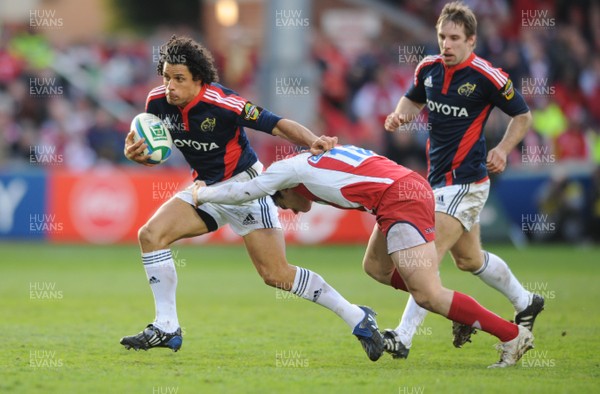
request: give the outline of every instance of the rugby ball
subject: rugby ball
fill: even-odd
[[[151,155],[147,162],[153,164],[159,164],[167,160],[170,156],[172,152],[172,138],[167,128],[160,118],[150,113],[141,113],[134,117],[131,123],[131,128],[134,132],[134,143],[143,138],[147,147],[143,154]]]

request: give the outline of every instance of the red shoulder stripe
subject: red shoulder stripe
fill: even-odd
[[[148,95],[146,100],[145,107],[145,111],[147,111],[150,101],[160,98],[165,97],[165,87],[166,86],[162,85],[151,90]]]
[[[241,113],[247,101],[241,97],[236,95],[228,95],[217,87],[211,85],[207,85],[207,87],[201,99],[201,100],[214,105],[233,111],[238,114]]]
[[[508,80],[508,74],[503,71],[499,68],[495,68],[488,62],[481,58],[476,56],[471,63],[472,67],[473,67],[483,75],[486,77],[499,89],[505,86]]]
[[[414,85],[417,86],[418,82],[418,78],[417,78],[423,67],[442,61],[442,56],[440,55],[430,55],[432,56],[427,56],[421,60],[421,61],[417,66],[415,70],[414,77]]]

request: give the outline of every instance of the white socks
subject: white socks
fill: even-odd
[[[300,297],[316,303],[329,309],[339,316],[353,329],[365,316],[365,312],[356,305],[350,303],[337,292],[334,288],[327,284],[321,276],[316,273],[304,268],[297,267],[294,283],[290,292]]]
[[[176,298],[177,276],[172,255],[170,249],[165,249],[142,254],[142,258],[147,277],[154,296],[156,315],[153,324],[158,328],[168,333],[172,333],[178,329],[179,325],[176,308]]]
[[[530,299],[531,293],[524,288],[515,277],[506,263],[499,257],[487,251],[483,251],[484,257],[484,261],[482,267],[472,274],[477,276],[488,285],[499,291],[507,297],[513,305],[516,311],[520,312],[528,306]]]
[[[407,349],[411,347],[413,338],[418,328],[423,322],[428,312],[428,311],[417,304],[412,295],[409,295],[406,306],[399,325],[395,330],[402,343]]]
[[[179,325],[176,308],[176,298],[177,276],[172,255],[170,250],[165,249],[147,253],[142,253],[142,258],[147,277],[154,296],[156,315],[154,325],[168,333],[176,331]],[[309,270],[297,267],[296,274],[291,292],[302,298],[312,301],[331,310],[342,318],[352,329],[364,318],[365,312],[357,306],[350,303],[333,288],[325,282],[321,276]]]

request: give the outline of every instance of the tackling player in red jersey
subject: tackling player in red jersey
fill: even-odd
[[[536,316],[543,310],[544,300],[540,295],[531,293],[521,285],[508,266],[500,257],[481,249],[479,215],[488,197],[490,183],[487,172],[500,173],[505,169],[507,156],[523,138],[532,122],[529,109],[507,74],[473,53],[476,42],[477,21],[472,11],[464,3],[454,2],[444,5],[436,25],[440,55],[426,57],[417,67],[412,88],[400,100],[395,111],[386,118],[385,129],[393,133],[400,126],[414,119],[426,105],[429,111],[428,178],[436,198],[435,219],[437,232],[436,247],[440,260],[449,250],[458,268],[472,273],[507,297],[515,308],[515,321],[532,331]],[[407,358],[412,338],[427,313],[410,298],[399,326],[394,330],[385,330],[386,349],[395,358]],[[491,111],[495,105],[512,118],[501,142],[487,153],[482,129]],[[460,347],[469,340],[476,327],[454,324],[454,346]]]
[[[330,205],[340,208],[365,210],[375,215],[377,221],[368,244],[363,263],[366,272],[380,283],[410,292],[420,306],[469,327],[474,326],[499,338],[503,351],[500,361],[491,367],[504,367],[514,365],[526,351],[533,347],[533,336],[529,330],[505,320],[484,308],[469,296],[443,287],[438,272],[438,259],[435,245],[434,214],[434,199],[432,190],[425,180],[414,172],[368,150],[349,145],[340,146],[316,156],[307,151],[274,163],[264,172],[257,177],[246,182],[232,182],[208,187],[202,182],[196,182],[193,193],[195,203],[243,204],[251,200],[271,195],[278,206],[296,212],[308,212],[313,201]],[[306,291],[313,291],[309,284]]]
[[[204,234],[228,223],[238,235],[243,237],[249,256],[266,284],[288,291],[332,310],[348,324],[371,360],[376,361],[384,351],[383,339],[371,309],[351,304],[315,272],[289,264],[286,259],[283,232],[272,200],[264,198],[236,207],[217,204],[206,204],[198,208],[193,204],[191,190],[183,190],[162,205],[140,230],[138,235],[145,271],[154,296],[156,313],[155,320],[138,334],[122,338],[120,343],[128,349],[147,349],[155,347],[165,347],[178,351],[183,341],[176,308],[177,275],[170,246],[175,241]],[[246,137],[244,125],[310,148],[312,153],[321,153],[333,147],[338,139],[334,137],[318,137],[302,125],[280,117],[252,103],[219,84],[212,57],[206,49],[189,38],[174,36],[161,50],[157,71],[163,78],[163,85],[151,90],[146,105],[146,111],[159,116],[168,127],[174,142],[190,165],[194,179],[202,179],[211,184],[245,181],[257,176],[263,168]],[[133,131],[128,134],[125,144],[125,154],[128,159],[147,166],[144,140],[133,143]],[[313,291],[308,294],[307,285]]]

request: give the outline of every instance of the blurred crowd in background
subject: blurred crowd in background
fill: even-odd
[[[156,49],[174,33],[187,34],[202,42],[202,32],[186,29],[160,29],[147,36],[114,39],[109,35],[93,41],[67,45],[53,44],[26,24],[4,24],[0,28],[0,167],[25,167],[30,164],[32,146],[51,146],[62,159],[61,165],[81,171],[97,165],[127,164],[123,154],[123,143],[130,124],[126,115],[142,112],[148,91],[162,82],[156,74]],[[478,17],[479,26],[476,53],[509,73],[530,106],[534,117],[533,126],[523,142],[510,157],[510,167],[531,169],[568,162],[600,166],[600,5],[596,2],[560,2],[525,0],[492,0],[483,2],[468,1]],[[314,124],[306,125],[318,134],[338,135],[340,141],[371,148],[423,174],[426,170],[425,145],[427,138],[426,117],[419,124],[397,133],[386,133],[383,128],[384,120],[411,84],[415,67],[425,55],[438,53],[434,26],[443,2],[426,2],[392,2],[431,28],[428,37],[407,37],[407,42],[395,36],[381,36],[360,53],[349,55],[319,31],[319,26],[312,24],[310,31],[312,39],[311,58],[319,72],[318,113]],[[242,58],[231,59],[210,46],[215,57],[222,84],[236,90],[242,95],[259,90],[257,72],[260,68],[260,54],[249,49]],[[485,131],[489,146],[494,146],[502,137],[509,119],[496,109],[490,117]],[[274,149],[262,138],[256,149],[266,165],[274,159]],[[597,201],[600,187],[597,181],[586,204]],[[171,166],[185,165],[181,160],[175,159],[164,164]],[[532,25],[528,20],[536,20],[547,26]],[[595,210],[600,218],[600,203],[596,203]],[[534,14],[533,10],[543,10],[548,13]],[[62,73],[70,74],[70,78],[64,79]]]

